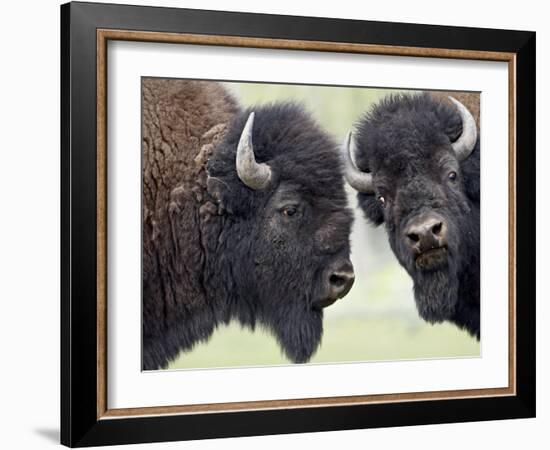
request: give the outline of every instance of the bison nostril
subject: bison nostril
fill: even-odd
[[[350,271],[345,270],[341,271],[336,271],[331,273],[328,278],[329,288],[329,296],[335,300],[344,296],[348,293],[354,283],[354,278],[355,278],[353,270]]]
[[[330,276],[329,280],[332,285],[336,287],[340,287],[344,285],[346,283],[346,279],[344,277],[334,274]]]
[[[443,224],[441,223],[443,222],[440,222],[436,224],[432,227],[432,233],[435,235],[439,235],[442,229]]]
[[[411,233],[407,234],[407,236],[411,241],[415,243],[419,241],[419,235],[415,233]]]

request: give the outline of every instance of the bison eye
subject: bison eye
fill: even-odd
[[[380,195],[377,199],[382,206],[384,206],[386,201],[384,197]]]
[[[290,217],[295,215],[297,211],[297,208],[293,206],[285,206],[282,211],[283,215]]]
[[[455,181],[457,177],[457,173],[455,171],[451,171],[448,175],[449,180],[454,181]]]

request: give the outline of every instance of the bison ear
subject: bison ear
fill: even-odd
[[[219,215],[227,214],[234,215],[248,215],[253,208],[254,197],[249,189],[240,183],[235,183],[232,173],[228,176],[214,176],[208,175],[206,185],[208,193],[212,201],[218,206],[217,213]]]
[[[220,178],[208,176],[206,184],[208,192],[218,206],[218,214],[222,215],[224,211],[232,213],[230,205],[224,201],[225,196],[224,189],[226,184]]]
[[[358,200],[359,206],[363,211],[366,219],[374,225],[377,226],[381,225],[384,221],[384,216],[383,209],[380,204],[375,198],[373,194],[358,193]]]

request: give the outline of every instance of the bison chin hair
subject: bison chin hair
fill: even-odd
[[[323,332],[323,312],[318,310],[293,308],[293,311],[276,311],[268,318],[264,322],[272,332],[286,355],[293,363],[307,363],[317,350],[320,344]]]
[[[457,273],[452,264],[450,264],[446,267],[438,270],[430,271],[419,271],[415,274],[414,285],[414,293],[416,305],[420,316],[425,320],[431,323],[438,323],[452,318],[455,314],[458,298],[459,283]]]

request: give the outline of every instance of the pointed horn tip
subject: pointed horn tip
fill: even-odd
[[[252,126],[255,118],[255,113],[253,110],[249,115],[247,119],[247,121],[245,127]]]
[[[372,179],[372,174],[366,172],[362,172],[358,169],[353,160],[352,140],[353,136],[352,131],[349,131],[345,139],[342,152],[342,156],[344,163],[344,176],[350,186],[351,186],[356,190],[360,192],[369,193],[373,192]]]
[[[448,96],[448,99],[455,105],[459,108],[462,107],[464,107],[464,105],[452,96]]]
[[[267,163],[256,163],[252,141],[253,127],[255,113],[251,112],[249,115],[241,135],[237,149],[236,160],[236,167],[238,176],[244,184],[254,190],[265,188],[269,184],[271,177],[271,169]]]
[[[352,140],[353,138],[352,131],[349,131],[346,135],[342,144],[340,154],[343,161],[346,165],[350,164],[355,167],[352,156]]]
[[[241,136],[242,137],[246,135],[250,135],[254,124],[255,114],[254,112],[251,112],[248,117],[243,128]]]
[[[349,131],[344,138],[343,142],[342,151],[344,153],[348,153],[349,151],[350,146],[352,137],[352,133],[353,132]]]
[[[463,111],[467,113],[469,115],[471,115],[471,113],[465,105],[455,98],[451,96],[448,96],[448,99],[456,106],[459,111]]]
[[[451,96],[448,96],[449,100],[456,106],[461,117],[463,125],[463,130],[461,135],[452,145],[459,159],[462,160],[468,157],[473,150],[477,139],[477,129],[476,122],[471,113],[460,101]]]
[[[243,143],[248,142],[250,146],[251,145],[252,137],[252,131],[254,123],[255,113],[251,112],[248,117],[242,130],[239,142],[239,146]]]
[[[347,135],[347,143],[350,144],[351,144],[351,142],[353,138],[353,132],[351,131],[349,131]]]

